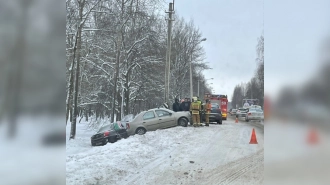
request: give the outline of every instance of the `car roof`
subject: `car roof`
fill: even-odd
[[[151,109],[150,109],[146,111],[143,112],[146,112],[151,111],[162,110],[170,112],[174,112],[172,110],[164,108],[153,108]],[[142,112],[141,111],[141,113],[142,113]]]

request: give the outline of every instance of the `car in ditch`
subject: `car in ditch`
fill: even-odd
[[[129,129],[130,125],[129,126],[129,121],[133,120],[134,117],[133,114],[130,114],[126,116],[120,121],[118,121],[114,123],[108,124],[104,126],[101,127],[96,134],[91,137],[91,145],[94,146],[99,146],[106,145],[108,142],[113,143],[122,138],[126,138],[129,137],[128,132],[127,134],[127,129]]]
[[[146,133],[148,131],[154,131],[158,129],[163,129],[172,127],[179,126],[187,127],[189,121],[190,123],[191,119],[191,115],[189,111],[185,111],[175,112],[171,110],[164,108],[156,108],[145,111],[144,111],[140,113],[130,122],[129,123],[130,128],[127,129],[128,134],[131,135],[137,134],[142,135]]]

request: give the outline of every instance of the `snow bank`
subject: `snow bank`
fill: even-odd
[[[110,143],[104,146],[94,147],[90,146],[90,138],[94,133],[92,129],[88,128],[86,123],[77,124],[77,135],[75,140],[67,140],[66,175],[66,182],[68,185],[113,184],[161,184],[165,181],[171,184],[202,184],[198,179],[204,179],[205,176],[198,174],[193,175],[198,168],[202,168],[206,171],[211,171],[222,166],[246,156],[252,155],[263,148],[263,136],[260,129],[256,128],[259,145],[249,145],[252,127],[244,123],[235,124],[225,120],[223,125],[210,125],[210,127],[197,128],[189,127],[177,127],[149,132],[144,135],[135,135],[112,144]],[[185,171],[190,174],[190,179],[185,179]],[[67,125],[67,136],[71,127]],[[191,164],[189,161],[195,161]]]

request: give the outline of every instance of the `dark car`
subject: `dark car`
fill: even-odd
[[[122,138],[126,138],[129,137],[127,131],[128,128],[129,130],[129,123],[127,123],[133,119],[133,115],[127,115],[120,121],[106,125],[100,128],[97,134],[93,135],[91,138],[91,145],[94,146],[99,146],[106,145],[108,142],[113,143]]]
[[[211,112],[209,116],[209,121],[211,122],[215,122],[219,124],[222,124],[222,113],[220,107],[217,103],[211,103]],[[205,115],[206,114],[202,113],[202,119],[200,119],[204,122],[206,121],[205,119]]]

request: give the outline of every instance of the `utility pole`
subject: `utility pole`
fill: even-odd
[[[174,21],[172,18],[172,14],[174,14],[174,0],[173,3],[169,3],[169,10],[167,13],[166,11],[164,12],[169,14],[169,18],[167,19],[168,23],[168,34],[166,58],[165,76],[165,99],[165,104],[166,102],[169,106],[169,91],[170,73],[170,68],[171,50],[171,37],[172,25],[172,21]]]
[[[200,93],[199,88],[199,82],[200,74],[198,74],[198,93],[197,94],[199,98],[200,96],[200,94],[199,91]]]
[[[190,62],[190,100],[192,100],[193,96],[193,88],[192,83],[193,85],[192,80],[192,54],[191,52],[190,59],[191,57]]]

